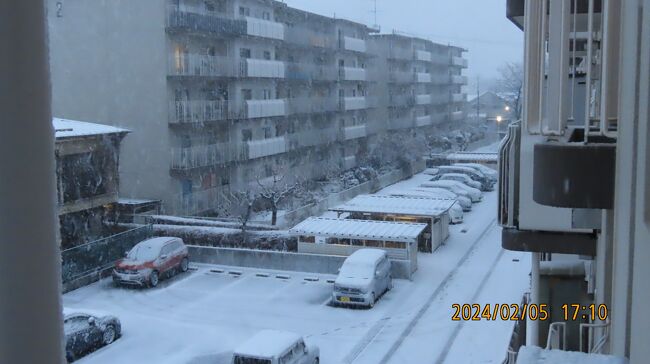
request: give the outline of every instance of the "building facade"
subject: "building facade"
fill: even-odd
[[[281,173],[308,178],[320,177],[333,168],[353,169],[377,136],[397,130],[426,133],[434,124],[462,120],[464,96],[460,87],[467,82],[461,71],[468,66],[460,48],[435,44],[426,40],[397,36],[378,36],[377,30],[355,22],[316,15],[270,0],[161,0],[94,2],[68,0],[58,5],[50,0],[49,20],[54,113],[65,117],[88,119],[126,127],[134,132],[124,145],[121,196],[162,200],[165,212],[186,215],[211,213],[227,202],[232,192],[257,186],[257,182]],[[393,69],[398,78],[386,78],[382,68]],[[91,23],[96,32],[82,32]]]

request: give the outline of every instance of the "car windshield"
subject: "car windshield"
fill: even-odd
[[[262,359],[246,357],[238,355],[234,357],[233,364],[271,364],[271,360],[267,359]]]
[[[140,244],[135,246],[127,255],[127,259],[138,261],[149,261],[154,260],[158,257],[160,252],[160,248],[156,246],[152,246]]]
[[[369,279],[373,277],[373,267],[371,264],[367,264],[354,262],[347,262],[340,268],[339,276],[348,278],[352,278]]]

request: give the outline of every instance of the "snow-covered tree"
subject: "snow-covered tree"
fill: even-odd
[[[521,102],[524,72],[522,63],[507,62],[498,69],[500,76],[497,83],[498,91],[506,95],[513,107],[513,114],[516,120],[521,117]]]
[[[222,208],[222,212],[223,214],[237,219],[241,225],[243,242],[245,245],[247,238],[247,225],[253,213],[253,206],[258,196],[250,190],[240,191],[232,193],[229,199],[230,203]]]
[[[287,172],[278,171],[278,173],[274,173],[272,177],[263,180],[258,177],[257,182],[260,188],[259,197],[267,202],[271,209],[272,214],[271,223],[274,226],[277,222],[277,215],[280,203],[289,196],[293,195],[300,189],[301,185],[300,181],[288,182],[285,177]]]

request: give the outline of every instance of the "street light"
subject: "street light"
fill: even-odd
[[[505,111],[510,111],[510,107],[509,106],[505,106]]]
[[[496,120],[499,124],[502,120],[502,117],[501,116],[498,116],[497,115]]]

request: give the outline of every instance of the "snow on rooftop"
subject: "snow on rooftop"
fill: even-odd
[[[73,120],[57,118],[53,118],[52,122],[55,130],[55,138],[66,138],[88,136],[107,134],[129,133],[129,130],[106,125]]]
[[[623,364],[628,363],[626,359],[607,355],[583,353],[581,352],[574,352],[558,350],[548,350],[533,346],[523,346],[519,351],[517,359],[517,364],[555,364],[559,363],[566,364]]]
[[[418,223],[406,223],[365,220],[341,219],[310,217],[289,230],[289,233],[293,235],[303,235],[355,239],[380,240],[384,240],[400,242],[414,242],[426,227],[426,224]]]
[[[234,353],[237,355],[248,356],[256,358],[272,358],[280,355],[298,341],[302,338],[297,334],[292,332],[275,330],[262,330],[235,349]]]
[[[452,153],[447,155],[447,160],[452,161],[473,161],[492,162],[496,162],[498,158],[498,154],[489,152],[482,153],[472,152],[458,152]]]
[[[439,200],[434,200],[426,198],[379,195],[361,195],[339,206],[330,209],[331,211],[344,212],[379,213],[418,216],[437,216],[446,213],[456,201],[443,199]]]

